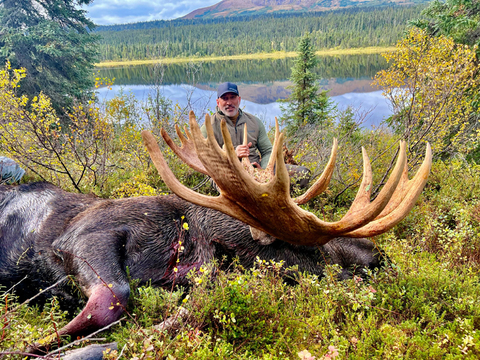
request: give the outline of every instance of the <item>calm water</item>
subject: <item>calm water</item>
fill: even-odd
[[[174,104],[193,109],[198,116],[216,107],[216,88],[219,83],[226,81],[237,82],[242,98],[242,109],[256,115],[268,125],[273,125],[275,116],[281,116],[280,104],[276,100],[287,98],[290,92],[288,79],[291,75],[292,59],[281,59],[279,60],[259,60],[223,61],[204,63],[177,64],[165,66],[160,65],[136,66],[102,69],[99,75],[115,79],[115,86],[110,90],[103,88],[98,91],[100,98],[109,99],[121,92],[134,94],[138,100],[145,100],[157,90]],[[378,125],[383,118],[390,115],[391,111],[380,90],[370,85],[376,72],[386,67],[386,63],[380,55],[357,55],[353,56],[329,57],[321,58],[317,70],[322,79],[320,83],[323,89],[330,90],[329,94],[341,110],[349,106],[355,109],[361,118],[368,114],[362,126]]]

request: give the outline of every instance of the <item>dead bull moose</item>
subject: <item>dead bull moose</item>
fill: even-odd
[[[68,275],[73,275],[81,291],[88,299],[84,309],[57,334],[77,337],[106,326],[119,318],[129,297],[128,271],[130,277],[155,286],[169,287],[174,284],[187,285],[186,275],[190,271],[220,256],[238,257],[242,265],[251,266],[257,256],[263,259],[284,260],[286,266],[298,265],[299,270],[321,275],[324,261],[340,264],[345,275],[353,265],[370,268],[378,266],[381,259],[371,242],[361,238],[386,232],[407,215],[425,185],[431,165],[431,152],[428,144],[424,162],[413,179],[408,181],[405,144],[401,143],[396,166],[387,183],[374,201],[369,202],[372,176],[368,158],[364,151],[364,176],[358,194],[346,215],[339,222],[327,223],[298,207],[325,190],[332,175],[337,149],[335,141],[330,160],[323,174],[303,196],[292,199],[289,192],[289,179],[282,157],[283,134],[276,132],[272,158],[263,172],[237,160],[226,126],[222,125],[226,151],[220,149],[213,136],[210,121],[206,120],[208,137],[204,140],[194,116],[190,113],[191,134],[186,130],[187,138],[176,128],[183,145],[179,148],[163,130],[164,141],[191,167],[212,177],[222,193],[217,197],[201,195],[181,185],[166,164],[153,136],[146,131],[142,135],[155,165],[168,186],[178,195],[107,200],[85,195],[68,193],[47,183],[38,183],[15,186],[0,186],[0,284],[6,289],[15,285],[15,291],[22,297],[30,296]],[[71,304],[77,304],[70,285],[62,283],[50,292]],[[184,250],[179,254],[180,240]],[[183,228],[183,223],[188,223],[188,231]]]

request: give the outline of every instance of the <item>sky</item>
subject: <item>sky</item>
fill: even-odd
[[[87,17],[97,25],[105,25],[120,24],[158,20],[169,20],[181,17],[199,8],[207,7],[219,2],[221,0],[94,0],[92,3],[84,8],[87,12]]]

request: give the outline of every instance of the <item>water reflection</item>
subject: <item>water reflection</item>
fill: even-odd
[[[360,109],[360,113],[370,111],[362,126],[366,127],[377,126],[385,116],[388,116],[391,112],[387,103],[381,95],[381,91],[375,91],[367,93],[348,93],[341,95],[332,97],[340,110],[344,109],[350,106],[356,109]],[[171,100],[173,104],[177,104],[183,108],[188,105],[194,110],[198,117],[202,116],[206,111],[215,109],[216,103],[216,91],[200,89],[187,85],[167,85],[158,87],[163,97]],[[274,119],[281,116],[280,103],[274,102],[265,104],[253,102],[242,97],[241,107],[246,111],[257,116],[269,127],[274,126]],[[131,93],[140,101],[146,101],[149,94],[153,91],[152,87],[141,85],[130,85],[122,86],[114,85],[111,90],[104,88],[98,90],[100,100],[109,100],[122,91],[126,94]],[[240,84],[239,88],[242,93],[242,85]]]
[[[101,97],[109,99],[121,90],[127,93],[131,92],[140,100],[145,100],[154,87],[159,88],[163,96],[182,107],[189,105],[199,113],[215,109],[216,88],[219,82],[232,81],[238,83],[242,98],[242,105],[246,111],[258,116],[270,126],[274,121],[274,117],[281,115],[280,105],[276,100],[287,98],[290,92],[288,79],[293,65],[293,58],[273,60],[233,60],[204,63],[172,64],[166,66],[162,64],[101,69],[100,76],[116,79],[111,92],[101,88],[98,93]],[[323,89],[330,90],[329,94],[341,109],[350,106],[367,111],[373,109],[363,126],[378,125],[383,118],[390,115],[391,111],[379,90],[371,86],[372,79],[377,72],[387,66],[380,54],[372,55],[358,55],[331,57],[322,57],[316,70],[322,78],[320,84]],[[194,87],[183,84],[196,84]]]
[[[294,58],[285,58],[283,59],[244,60],[229,60],[195,63],[188,63],[164,65],[160,62],[154,65],[142,65],[100,69],[100,75],[111,78],[116,78],[117,85],[150,85],[156,83],[166,85],[190,83],[207,84],[228,81],[238,81],[246,84],[257,83],[263,83],[275,81],[285,81],[291,77],[291,69],[294,63]],[[365,55],[349,55],[320,57],[315,71],[324,79],[330,79],[337,78],[346,81],[357,79],[370,79],[380,70],[386,68],[386,62],[380,54],[369,54]]]

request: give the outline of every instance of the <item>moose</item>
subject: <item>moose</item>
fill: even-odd
[[[208,115],[206,119],[208,137],[203,138],[194,114],[190,112],[190,132],[185,128],[186,136],[176,127],[182,146],[177,146],[166,132],[162,130],[164,140],[182,160],[194,169],[210,176],[220,189],[220,195],[216,197],[199,194],[181,184],[168,167],[153,135],[145,130],[142,135],[153,162],[165,182],[176,195],[119,199],[100,199],[90,195],[68,193],[48,183],[36,183],[0,186],[0,284],[4,291],[13,287],[18,297],[27,298],[39,290],[59,283],[48,292],[73,309],[78,307],[78,289],[88,299],[82,311],[57,333],[76,337],[90,333],[116,321],[124,311],[130,293],[129,278],[139,279],[141,284],[170,288],[174,284],[188,286],[187,274],[193,269],[198,269],[204,264],[223,257],[238,258],[241,264],[251,267],[257,257],[267,260],[284,261],[285,266],[297,265],[299,270],[321,276],[325,263],[339,264],[341,268],[340,277],[348,277],[353,267],[374,268],[380,265],[382,257],[373,243],[364,238],[382,233],[390,229],[407,215],[424,187],[431,167],[431,151],[428,145],[424,162],[412,179],[408,180],[405,145],[402,141],[396,165],[381,192],[370,202],[372,174],[367,154],[363,149],[364,167],[363,180],[352,206],[341,220],[331,223],[323,221],[299,207],[325,190],[333,173],[337,148],[335,140],[329,161],[322,175],[302,196],[291,199],[289,180],[281,152],[283,139],[277,124],[272,156],[266,170],[255,169],[248,164],[248,158],[238,161],[228,131],[222,123],[225,149],[220,148],[214,138]],[[68,275],[74,276],[76,287],[63,279]],[[48,338],[39,343],[47,344],[53,340]]]

